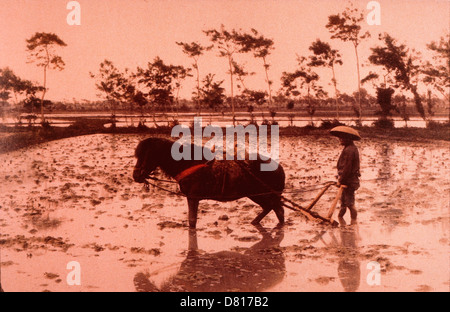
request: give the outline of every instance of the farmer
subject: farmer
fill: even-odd
[[[342,220],[347,208],[350,210],[352,222],[355,222],[357,217],[357,212],[355,208],[355,192],[360,186],[359,180],[360,174],[360,162],[358,148],[354,145],[353,141],[362,139],[361,138],[358,131],[350,127],[344,126],[340,126],[333,128],[329,133],[339,138],[340,144],[344,146],[337,163],[338,177],[338,186],[345,186],[342,193],[341,202],[341,207],[338,216]]]

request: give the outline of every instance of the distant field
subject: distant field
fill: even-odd
[[[253,120],[259,124],[265,121],[276,121],[281,126],[295,126],[300,127],[307,126],[313,121],[315,126],[319,126],[322,120],[331,120],[336,119],[336,113],[328,110],[318,110],[313,116],[313,118],[304,111],[294,110],[292,111],[285,110],[276,112],[276,116],[272,117],[269,111],[254,111],[252,114],[246,111],[236,111],[236,121],[242,124],[246,124]],[[148,112],[143,115],[140,113],[131,113],[124,111],[119,111],[115,113],[116,121],[116,126],[121,127],[136,126],[139,122],[143,122],[147,127],[167,126],[171,122],[176,121],[182,124],[188,125],[192,123],[194,118],[197,114],[196,112]],[[106,111],[78,112],[64,112],[52,112],[45,115],[46,120],[53,126],[63,127],[68,126],[81,119],[102,120],[107,124],[111,122],[111,112]],[[224,113],[211,111],[201,113],[202,120],[205,125],[212,123],[223,126],[232,124],[232,115],[228,112]],[[352,111],[344,110],[340,112],[339,121],[351,125],[356,125],[357,118]],[[371,126],[378,117],[375,110],[369,110],[364,112],[362,119],[362,126]],[[39,114],[35,114],[35,118],[29,119],[34,115],[26,114],[22,114],[21,123],[22,126],[35,125],[39,125],[41,122]],[[411,127],[426,127],[426,122],[417,114],[411,113],[408,120],[407,125]],[[18,122],[18,117],[4,116],[0,120],[0,124],[7,126],[15,126]],[[438,122],[445,122],[449,120],[448,113],[443,110],[428,119]],[[406,122],[399,116],[394,115],[395,127],[404,127]]]

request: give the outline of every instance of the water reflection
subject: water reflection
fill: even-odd
[[[331,243],[327,243],[321,238],[322,242],[328,247],[333,247],[339,259],[337,271],[338,271],[338,276],[343,288],[347,292],[353,292],[357,291],[360,285],[361,272],[360,267],[360,262],[358,258],[359,254],[359,249],[357,242],[359,239],[359,232],[357,223],[346,225],[346,222],[342,219],[340,219],[339,236],[339,240],[335,235],[334,231],[330,231]]]
[[[389,143],[383,143],[379,146],[379,150],[377,151],[377,155],[380,161],[381,161],[380,166],[378,173],[378,181],[379,185],[383,188],[386,188],[387,186],[386,180],[388,180],[392,178],[392,170],[391,157],[393,153],[393,152]]]
[[[254,292],[267,290],[280,283],[285,275],[285,257],[280,248],[280,244],[284,237],[284,230],[280,227],[276,227],[270,232],[261,226],[257,226],[258,231],[262,236],[261,240],[249,248],[242,248],[242,252],[232,251],[221,251],[214,253],[208,253],[199,251],[196,230],[189,230],[189,246],[187,256],[177,273],[164,282],[159,288],[151,281],[152,277],[141,272],[136,274],[134,278],[135,287],[138,292],[171,291],[216,292],[235,291]]]
[[[349,228],[347,227],[341,227],[340,230],[341,246],[345,251],[341,254],[338,266],[338,275],[340,280],[343,287],[346,292],[353,292],[358,290],[360,283],[360,263],[358,259],[358,248],[356,243],[358,235],[358,230],[357,225],[353,225]]]
[[[390,232],[400,223],[403,216],[403,209],[396,208],[395,202],[397,202],[396,195],[398,189],[395,184],[394,179],[400,177],[401,173],[401,169],[397,168],[399,162],[396,160],[395,150],[401,152],[398,147],[393,146],[389,143],[385,142],[378,147],[377,152],[377,156],[379,160],[379,165],[377,186],[381,191],[381,192],[377,199],[379,200],[373,210],[376,217],[382,221],[387,227],[388,231]],[[404,151],[402,155],[407,155]]]

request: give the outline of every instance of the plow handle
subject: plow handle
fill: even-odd
[[[335,185],[336,185],[336,182],[328,182],[325,186],[313,200],[305,209],[309,211],[309,209],[310,211],[313,207],[319,200],[322,196],[328,189],[330,186]]]
[[[326,217],[327,219],[331,220],[332,217],[335,210],[337,204],[342,195],[343,190],[348,186],[345,185],[340,185],[340,187],[334,200],[331,207],[330,208]]]

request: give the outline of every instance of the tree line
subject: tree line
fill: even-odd
[[[203,107],[214,110],[230,108],[234,124],[236,104],[244,103],[252,113],[255,106],[268,105],[274,115],[279,108],[280,103],[287,103],[287,108],[292,108],[295,103],[302,102],[311,119],[320,103],[333,101],[336,119],[341,117],[342,103],[350,103],[359,124],[363,116],[363,105],[369,97],[363,86],[371,83],[376,91],[376,101],[379,105],[378,114],[387,121],[395,110],[407,121],[408,115],[405,92],[412,96],[417,111],[424,120],[433,112],[431,89],[449,101],[450,45],[450,35],[446,34],[437,41],[430,42],[427,47],[433,54],[432,61],[422,61],[421,55],[387,33],[378,35],[378,45],[372,47],[367,62],[378,70],[360,78],[359,46],[372,35],[362,28],[364,15],[356,8],[349,4],[341,13],[329,15],[326,26],[331,35],[331,39],[347,42],[354,47],[356,63],[357,91],[352,95],[340,93],[336,68],[342,65],[344,61],[339,51],[328,42],[317,39],[309,45],[310,55],[297,55],[297,66],[291,71],[283,72],[280,79],[282,87],[273,95],[273,82],[270,78],[270,57],[275,48],[275,42],[256,30],[228,29],[223,25],[217,29],[209,29],[202,31],[211,45],[203,45],[197,41],[175,43],[192,62],[190,67],[167,64],[158,56],[141,68],[120,70],[108,58],[100,63],[98,71],[90,74],[114,116],[118,106],[128,105],[131,110],[138,107],[144,116],[144,107],[151,107],[155,110],[169,111],[180,106],[179,92],[185,80],[191,77],[197,82],[192,97],[197,114],[201,114]],[[56,51],[66,46],[65,42],[53,33],[36,33],[26,41],[28,61],[43,69],[42,85],[21,79],[9,68],[0,69],[0,101],[4,105],[11,101],[29,110],[40,109],[41,119],[45,123],[44,107],[50,103],[45,98],[47,87],[47,75],[49,70],[63,70],[65,63]],[[266,86],[264,90],[252,90],[246,87],[246,77],[256,74],[238,62],[237,54],[250,54],[260,62]],[[215,74],[207,72],[202,65],[202,56],[212,49],[227,62],[229,82],[216,79]],[[329,95],[322,87],[316,68],[325,68],[330,71],[333,94]],[[419,82],[430,88],[425,96],[419,93]],[[224,83],[228,85],[229,97],[225,95]]]

